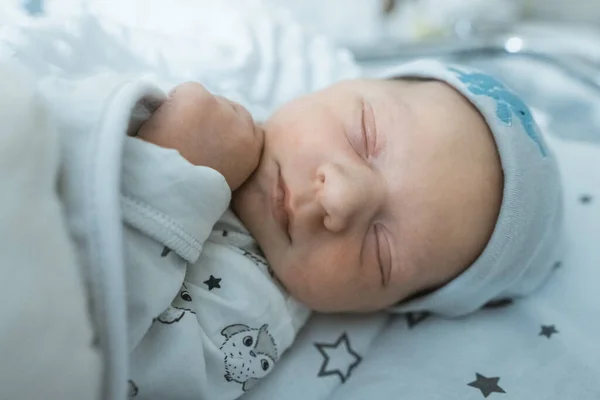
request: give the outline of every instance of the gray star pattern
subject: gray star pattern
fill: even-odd
[[[559,331],[557,331],[554,325],[542,325],[541,328],[541,332],[540,330],[539,336],[546,336],[547,338],[551,338],[552,335],[556,333],[559,333]]]
[[[587,194],[580,196],[580,199],[579,199],[582,204],[587,204],[591,203],[592,199],[593,199],[591,195],[588,195]]]
[[[480,390],[483,396],[486,398],[492,393],[506,393],[498,384],[500,378],[496,377],[488,378],[476,372],[476,380],[467,385]]]
[[[347,334],[344,332],[337,340],[334,344],[315,343],[316,347],[323,357],[323,362],[318,373],[318,377],[324,377],[332,375],[337,375],[340,379],[342,383],[346,382],[354,368],[361,362],[362,357],[355,352],[351,347]]]

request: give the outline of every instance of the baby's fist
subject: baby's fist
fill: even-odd
[[[138,133],[139,137],[160,146],[175,149],[192,164],[205,166],[215,169],[223,175],[232,191],[238,188],[252,173],[258,165],[263,147],[263,130],[255,124],[249,112],[242,106],[223,97],[213,95],[198,83],[188,82],[178,86],[170,93],[169,97],[143,126]]]

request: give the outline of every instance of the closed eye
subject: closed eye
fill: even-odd
[[[387,237],[384,233],[384,229],[380,225],[376,224],[373,230],[375,237],[377,260],[381,275],[381,279],[382,287],[387,286],[390,280],[391,272],[391,262],[389,244]]]
[[[365,156],[369,158],[377,155],[377,135],[375,119],[373,110],[371,104],[363,98],[362,105],[362,133],[364,137],[365,147]]]
[[[365,113],[366,115],[366,103],[364,98],[362,99],[361,114],[361,141],[363,145],[362,147],[364,151],[363,154],[367,158],[369,154],[369,149],[368,130],[366,122]]]
[[[377,262],[381,277],[381,284],[383,288],[385,285],[385,277],[383,265],[381,258],[380,244],[379,241],[377,233],[377,227],[376,225],[373,227],[372,234],[374,237],[375,247],[375,251]]]
[[[359,128],[354,130],[345,137],[359,157],[367,160],[375,154],[376,147],[375,132],[375,121],[372,109],[370,103],[363,98],[360,104],[360,115]]]
[[[360,104],[360,115],[359,128],[355,130],[347,135],[348,140],[350,144],[358,156],[364,159],[368,159],[370,150],[369,146],[370,142],[369,137],[369,132],[370,132],[367,120],[367,115],[368,107],[366,102],[363,97]]]
[[[376,223],[368,229],[361,251],[361,258],[365,256],[364,262],[371,267],[376,268],[379,276],[382,288],[386,283],[386,277],[385,268],[381,254],[381,240],[378,236],[378,227]]]

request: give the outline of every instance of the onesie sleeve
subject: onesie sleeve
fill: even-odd
[[[138,344],[149,328],[153,320],[166,310],[177,295],[184,279],[187,265],[196,262],[215,223],[228,207],[231,196],[231,192],[223,176],[211,168],[192,165],[175,150],[163,148],[137,138],[127,137],[125,142],[121,192],[121,201],[124,224],[124,239],[128,317],[128,339],[131,350]]]

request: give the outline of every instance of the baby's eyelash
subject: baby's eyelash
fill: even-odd
[[[364,139],[365,155],[368,158],[374,156],[376,152],[377,147],[377,138],[374,115],[373,110],[369,102],[363,99],[362,104],[362,130]]]
[[[366,107],[366,103],[364,99],[362,100],[361,121],[361,130],[363,145],[365,152],[365,156],[369,156],[369,139],[366,121],[365,114]]]
[[[379,240],[377,232],[377,225],[374,225],[373,229],[373,233],[375,240],[375,247],[377,263],[379,270],[380,268],[381,280],[382,286],[385,286],[385,274],[383,268],[383,263],[381,259],[381,252]]]

